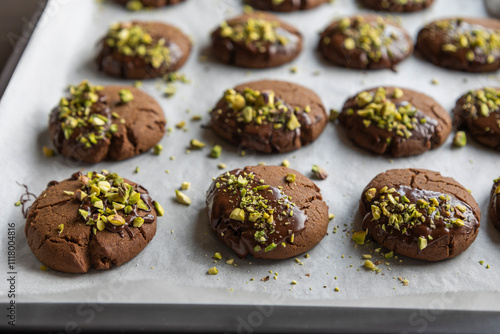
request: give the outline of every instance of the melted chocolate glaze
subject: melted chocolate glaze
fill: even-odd
[[[34,193],[29,192],[28,186],[24,184],[20,184],[16,182],[20,186],[24,187],[25,191],[25,193],[21,195],[19,202],[21,203],[21,207],[23,216],[25,218],[27,218],[31,205],[27,206],[26,206],[30,201],[35,200],[36,200],[36,195],[32,194]]]
[[[293,205],[293,216],[284,217],[280,212],[291,210],[286,208],[286,204],[291,204],[290,200],[284,199],[284,204],[279,204],[278,200],[283,199],[281,190],[272,186],[258,193],[268,200],[268,205],[275,207],[274,214],[275,232],[268,235],[268,240],[263,244],[256,241],[254,237],[255,232],[262,230],[255,227],[253,223],[248,220],[248,216],[243,222],[229,218],[232,211],[240,206],[241,197],[240,193],[224,192],[227,187],[225,182],[221,181],[219,176],[212,184],[207,192],[207,207],[210,227],[223,242],[235,251],[240,258],[245,258],[249,253],[253,254],[255,246],[259,245],[261,248],[260,252],[264,252],[265,248],[273,242],[278,247],[282,247],[282,243],[291,243],[291,235],[294,234],[296,238],[305,228],[305,224],[307,217],[304,211]],[[262,185],[257,178],[249,183],[250,187],[254,187]],[[228,173],[238,176],[244,172],[242,169],[237,169]],[[218,181],[220,181],[220,188],[215,187]],[[272,193],[268,191],[272,189]]]
[[[494,183],[491,192],[490,202],[489,209],[490,218],[492,222],[497,229],[500,229],[500,193],[495,195],[495,191],[497,187],[500,187],[500,178],[495,182]]]
[[[382,244],[390,242],[391,239],[398,240],[398,244],[403,244],[405,248],[409,248],[418,242],[418,238],[423,235],[428,241],[428,246],[438,242],[444,238],[452,238],[455,231],[462,229],[477,229],[479,224],[470,206],[466,203],[451,195],[451,200],[446,203],[454,207],[458,205],[462,205],[466,207],[466,211],[458,215],[464,215],[459,217],[455,211],[449,218],[461,218],[465,224],[464,226],[455,226],[448,228],[445,225],[444,216],[438,219],[433,218],[433,215],[429,216],[424,208],[417,209],[427,219],[423,223],[412,228],[408,228],[404,235],[400,230],[394,229],[388,225],[388,218],[382,215],[380,219],[374,221],[371,209],[371,203],[380,199],[380,194],[377,190],[377,195],[372,201],[360,204],[365,206],[366,215],[363,217],[362,224],[363,230],[368,228],[376,234],[383,236],[383,240]],[[411,204],[416,204],[419,199],[424,199],[428,201],[432,197],[437,198],[441,195],[448,195],[439,192],[417,189],[405,186],[395,187],[397,193],[401,196],[405,196],[409,199]],[[434,222],[435,228],[431,229],[431,217]],[[384,223],[386,227],[386,232],[381,228]],[[430,235],[432,240],[427,239]]]

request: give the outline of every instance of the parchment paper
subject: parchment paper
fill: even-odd
[[[498,75],[457,73],[435,67],[413,56],[399,65],[397,73],[389,70],[367,72],[337,68],[322,61],[315,52],[319,32],[334,18],[369,11],[359,8],[353,0],[339,0],[314,10],[278,15],[284,20],[295,25],[304,35],[304,51],[293,63],[274,69],[250,71],[198,59],[209,44],[209,32],[225,19],[242,11],[241,2],[236,0],[190,0],[184,4],[157,10],[130,13],[113,4],[90,1],[51,0],[19,64],[0,104],[0,138],[3,166],[1,199],[3,214],[1,238],[2,270],[7,273],[7,222],[16,223],[17,256],[16,260],[18,301],[186,303],[272,303],[277,304],[416,307],[500,310],[498,276],[500,268],[500,234],[488,221],[487,206],[492,180],[500,175],[499,153],[472,143],[461,149],[451,149],[452,135],[441,148],[416,157],[393,159],[372,155],[354,146],[339,126],[330,124],[316,142],[298,151],[279,155],[262,155],[249,151],[242,157],[239,149],[226,143],[201,126],[208,121],[208,112],[226,89],[240,83],[266,78],[286,80],[310,87],[318,93],[327,108],[340,109],[346,98],[364,89],[378,85],[396,85],[421,91],[435,98],[450,112],[458,96],[470,89],[498,84]],[[93,84],[119,84],[132,81],[115,80],[97,73],[93,65],[97,42],[113,21],[130,19],[157,20],[176,25],[192,37],[194,46],[191,56],[181,72],[193,81],[189,84],[176,83],[177,93],[171,98],[164,97],[161,89],[166,85],[156,80],[144,81],[143,89],[155,97],[163,108],[173,132],[161,141],[164,147],[162,155],[156,156],[149,152],[123,162],[105,162],[93,166],[71,162],[61,156],[46,158],[41,147],[51,145],[47,130],[49,112],[65,92],[67,86],[88,78]],[[92,271],[82,276],[40,270],[41,263],[31,253],[24,234],[24,221],[20,208],[13,205],[24,191],[16,182],[27,184],[37,196],[49,181],[67,178],[77,169],[98,170],[103,168],[114,171],[145,186],[156,200],[163,204],[167,214],[158,220],[157,235],[140,255],[120,267],[105,271]],[[280,261],[240,260],[209,231],[205,210],[205,193],[213,177],[220,174],[217,164],[226,162],[228,170],[258,163],[279,164],[287,158],[293,168],[309,176],[312,164],[321,165],[330,175],[327,180],[317,182],[330,209],[335,215],[322,242],[309,252],[310,258],[298,257],[303,266],[292,259]],[[360,229],[360,218],[357,212],[359,193],[375,175],[388,169],[414,167],[432,169],[453,177],[472,191],[482,210],[482,223],[478,238],[466,252],[452,260],[430,263],[402,257],[387,259],[372,251],[375,247],[356,247],[347,231]],[[434,6],[420,13],[396,16],[413,37],[426,22],[442,16],[487,16],[481,0],[437,0]],[[220,159],[209,159],[209,147],[189,154],[185,152],[192,138],[224,147]],[[185,192],[194,202],[189,208],[176,202],[174,192],[184,180],[191,182],[191,188]],[[380,264],[381,273],[366,271],[362,266],[362,254],[373,254],[373,260],[386,260],[390,265]],[[1,301],[7,300],[7,285],[2,278]],[[215,265],[220,270],[217,276],[206,275],[207,269]],[[214,265],[212,257],[215,252],[222,252],[223,260]],[[186,120],[188,131],[177,130],[174,125]],[[189,121],[193,115],[203,115],[202,122]],[[409,279],[409,285],[404,287],[397,277]],[[231,258],[238,267],[224,263]],[[297,73],[291,73],[290,66],[297,66]],[[271,280],[264,282],[260,279],[269,275]],[[437,79],[440,84],[432,85],[431,79]],[[140,167],[140,173],[134,174],[135,167]]]

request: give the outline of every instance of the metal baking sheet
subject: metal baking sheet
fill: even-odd
[[[284,20],[296,26],[304,36],[304,49],[301,55],[289,65],[273,69],[249,71],[199,59],[209,45],[209,32],[224,20],[241,12],[241,2],[234,0],[191,0],[183,4],[163,9],[131,13],[107,2],[50,0],[0,103],[0,137],[4,176],[3,189],[0,195],[4,210],[4,236],[1,245],[1,254],[7,254],[7,223],[14,223],[16,234],[16,301],[22,303],[136,303],[179,304],[248,304],[320,306],[417,308],[500,311],[500,289],[496,280],[500,266],[500,233],[488,222],[487,205],[492,180],[500,175],[498,153],[471,143],[461,150],[451,149],[451,136],[441,148],[416,157],[393,159],[375,156],[355,147],[338,125],[330,124],[316,142],[298,151],[276,155],[264,155],[249,151],[242,157],[240,148],[229,145],[201,126],[208,122],[208,113],[226,89],[247,81],[266,79],[288,80],[316,90],[327,108],[340,109],[346,98],[364,89],[379,85],[396,85],[421,91],[433,97],[449,111],[462,93],[473,88],[498,85],[497,74],[467,74],[440,69],[413,56],[398,66],[397,72],[385,71],[366,72],[339,68],[326,63],[315,53],[319,32],[334,18],[368,11],[358,7],[353,0],[339,0],[310,11],[278,15]],[[161,140],[165,150],[159,157],[149,153],[121,162],[106,162],[93,165],[76,163],[59,156],[48,158],[43,155],[42,146],[51,146],[47,130],[48,114],[68,85],[87,79],[96,84],[122,84],[129,81],[112,79],[97,73],[93,65],[97,42],[112,22],[132,19],[164,21],[178,26],[192,38],[194,47],[188,62],[180,71],[191,80],[190,84],[175,83],[178,92],[171,98],[164,97],[162,90],[167,85],[159,80],[144,81],[143,89],[157,99],[163,108],[172,131]],[[82,276],[41,270],[41,264],[32,254],[26,242],[23,219],[19,207],[13,206],[24,190],[16,182],[28,185],[31,192],[39,195],[49,181],[67,178],[76,170],[99,170],[103,168],[114,171],[145,186],[154,198],[164,206],[167,215],[159,219],[156,236],[144,251],[128,263],[108,271],[92,271]],[[299,256],[298,260],[266,261],[249,258],[241,260],[217,239],[209,229],[205,211],[205,193],[213,177],[221,174],[216,164],[225,163],[228,170],[264,162],[269,165],[278,165],[287,158],[293,168],[309,176],[312,164],[321,165],[330,175],[327,180],[316,182],[335,217],[330,223],[327,236],[309,253],[309,257]],[[479,237],[466,252],[452,260],[430,263],[400,257],[387,259],[373,252],[374,247],[356,247],[347,232],[360,229],[360,218],[357,212],[358,199],[363,188],[375,175],[388,169],[408,167],[428,168],[453,177],[471,190],[483,213]],[[393,16],[415,37],[418,29],[428,21],[445,16],[466,16],[483,17],[487,15],[482,2],[475,0],[437,0],[434,6],[424,12]],[[192,138],[223,146],[223,155],[218,159],[208,158],[209,148],[199,151],[185,152]],[[186,194],[194,201],[189,208],[176,202],[174,192],[184,180],[192,183]],[[387,260],[378,274],[364,270],[362,254],[372,254],[375,260]],[[0,302],[9,303],[8,288],[3,279]],[[217,276],[206,275],[207,269],[215,265],[220,270]],[[214,265],[212,257],[215,252],[221,252],[224,259]],[[188,131],[177,130],[174,125],[186,120]],[[192,115],[202,115],[202,122],[191,122]],[[409,279],[409,286],[403,286],[398,277]],[[3,273],[10,272],[6,261],[2,261]],[[224,262],[232,258],[237,267]],[[293,66],[297,67],[296,74],[289,70]],[[260,280],[270,275],[269,282]]]

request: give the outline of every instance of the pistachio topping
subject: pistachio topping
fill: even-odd
[[[111,116],[109,112],[109,108],[103,103],[103,97],[99,92],[104,88],[101,86],[92,86],[88,81],[84,80],[76,86],[70,86],[69,89],[70,94],[69,98],[61,98],[58,109],[58,118],[61,124],[61,128],[65,139],[72,139],[82,144],[85,148],[89,148],[103,139],[111,137],[113,133],[117,131],[117,125],[111,123]]]
[[[393,132],[398,136],[408,139],[412,136],[412,131],[418,123],[427,123],[427,117],[418,115],[418,110],[408,102],[400,102],[396,104],[389,98],[385,89],[381,87],[374,92],[369,92],[365,91],[360,93],[356,96],[356,101],[357,105],[360,109],[355,112],[358,116],[362,117],[365,127],[374,126]],[[395,90],[393,96],[403,97],[403,93]],[[350,109],[347,114],[354,114],[354,110]]]
[[[152,35],[147,32],[147,30],[138,24],[129,22],[125,23],[116,23],[111,26],[105,39],[105,42],[108,47],[115,49],[121,54],[127,56],[144,58],[146,62],[154,68],[159,68],[162,66],[169,66],[171,62],[170,49],[167,47],[165,39],[162,38],[157,40],[152,37]]]
[[[496,61],[500,58],[500,38],[499,31],[487,28],[483,26],[466,22],[462,19],[452,19],[436,21],[431,25],[430,29],[435,31],[442,32],[444,35],[442,50],[445,53],[464,53],[467,61],[472,62],[476,61],[490,64]]]
[[[189,205],[192,203],[191,199],[186,195],[180,191],[176,189],[175,192],[177,201],[182,204]]]
[[[73,174],[73,178],[79,180],[83,185],[80,189],[76,190],[73,195],[81,203],[79,213],[87,225],[92,226],[94,233],[105,230],[113,232],[119,233],[123,236],[123,230],[127,231],[131,237],[134,237],[130,227],[140,227],[144,223],[150,223],[154,222],[155,218],[152,214],[139,215],[140,211],[150,212],[152,204],[157,208],[162,208],[156,202],[151,203],[150,197],[146,194],[138,191],[141,186],[133,186],[127,183],[116,173],[109,173],[103,170],[101,173],[93,172],[88,172],[87,174],[77,173]],[[161,215],[161,210],[157,210],[159,215]]]
[[[123,89],[119,91],[119,93],[120,99],[122,103],[127,103],[133,100],[134,98],[134,97],[131,91],[127,89]]]
[[[456,147],[464,147],[467,143],[467,137],[465,132],[463,131],[457,131],[457,132],[454,137],[453,141],[453,145]]]
[[[393,58],[393,54],[389,49],[389,47],[401,38],[395,31],[389,31],[387,25],[382,17],[377,17],[376,21],[366,21],[361,15],[354,18],[344,18],[340,20],[336,29],[342,33],[345,37],[343,44],[343,46],[346,50],[363,49],[370,61],[379,62],[384,55],[390,58]],[[330,37],[322,39],[324,44],[330,44],[332,41]]]
[[[355,232],[352,234],[352,238],[357,244],[362,245],[364,244],[366,236],[366,232],[362,230],[361,231]]]
[[[462,108],[465,115],[467,117],[475,119],[479,117],[489,117],[490,114],[494,112],[499,113],[500,111],[500,90],[493,88],[487,87],[481,90],[473,91],[469,91],[465,96],[465,103],[463,103]]]
[[[420,249],[424,249],[427,245],[428,240],[433,240],[431,235],[433,231],[439,228],[444,228],[449,230],[463,226],[473,218],[471,209],[463,202],[455,198],[448,194],[410,188],[405,186],[400,186],[396,189],[385,186],[379,190],[372,188],[365,192],[367,202],[365,205],[370,211],[365,218],[376,222],[379,228],[389,234],[398,232],[404,236],[414,235],[417,243]],[[419,228],[422,224],[425,228]]]
[[[260,52],[265,52],[272,44],[285,45],[289,44],[289,39],[286,37],[285,32],[280,26],[279,22],[255,18],[250,18],[243,22],[235,25],[230,25],[226,22],[222,22],[220,29],[220,37],[228,38],[235,42],[241,42],[247,44],[254,44]]]
[[[296,112],[300,111],[300,108],[295,109],[287,105],[283,100],[276,96],[275,92],[271,90],[260,91],[246,88],[242,92],[238,92],[233,89],[227,90],[223,96],[231,111],[236,117],[237,122],[247,124],[251,123],[257,125],[272,124],[275,129],[281,129],[293,131],[302,127],[297,117]]]
[[[222,151],[222,147],[219,145],[215,145],[211,148],[210,157],[215,158],[219,158],[221,155]]]
[[[251,230],[254,244],[252,248],[254,252],[262,251],[267,252],[271,251],[277,247],[286,247],[287,243],[293,243],[295,227],[291,225],[295,220],[291,219],[302,219],[301,212],[291,200],[293,199],[285,194],[281,187],[273,187],[265,183],[264,179],[257,179],[254,173],[241,171],[234,174],[227,172],[218,177],[215,181],[215,187],[221,192],[227,193],[230,196],[228,201],[234,205],[229,217],[229,219],[248,226]],[[294,182],[288,179],[296,176],[292,174],[288,174],[285,178],[287,182]]]

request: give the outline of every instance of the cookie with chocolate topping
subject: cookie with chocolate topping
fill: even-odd
[[[321,33],[318,48],[323,57],[335,65],[348,68],[373,70],[380,69],[394,69],[396,65],[411,55],[413,51],[413,43],[411,38],[405,30],[394,22],[380,16],[372,15],[360,15],[358,16],[348,17],[337,20],[332,23]]]
[[[493,185],[490,196],[489,211],[490,220],[491,220],[494,225],[497,229],[500,229],[500,177],[496,179],[495,179],[493,183]]]
[[[132,11],[136,11],[148,8],[158,8],[178,4],[187,0],[113,0],[114,2],[123,6]]]
[[[219,136],[236,145],[266,153],[281,153],[298,149],[314,141],[323,131],[328,121],[325,109],[319,97],[312,91],[304,87],[292,83],[281,81],[264,80],[242,84],[226,91],[215,107],[211,112],[211,127]]]
[[[434,0],[358,0],[362,5],[368,8],[379,11],[394,12],[413,12],[420,11],[427,8],[433,4]]]
[[[240,67],[251,68],[267,68],[280,66],[291,61],[297,57],[302,49],[302,35],[292,26],[282,21],[277,16],[262,12],[247,13],[224,22],[211,34],[211,52],[220,62]]]
[[[389,170],[376,176],[362,192],[359,208],[362,219],[362,227],[372,238],[383,246],[396,253],[418,259],[429,261],[438,261],[457,256],[467,249],[475,239],[479,230],[481,214],[477,203],[469,192],[455,180],[433,171],[412,168]]]
[[[392,87],[379,87],[364,91],[348,99],[345,103],[339,118],[341,125],[346,129],[348,137],[357,145],[376,154],[386,154],[397,157],[417,155],[438,147],[446,140],[450,133],[452,125],[452,121],[447,111],[440,106],[434,99],[423,94],[407,89]]]
[[[458,128],[466,130],[473,139],[484,145],[500,151],[500,88],[486,87],[478,90],[469,91],[458,99],[454,111],[454,120]]]
[[[296,256],[309,250],[321,241],[326,234],[329,220],[328,215],[328,207],[322,198],[319,188],[309,179],[295,170],[279,166],[250,166],[243,169],[237,169],[224,173],[214,180],[207,193],[207,209],[210,227],[221,241],[229,247],[242,259],[250,254],[257,258],[270,259],[284,259]]]
[[[151,199],[147,190],[143,187],[116,174],[103,171],[101,173],[91,172],[84,174],[80,172],[74,173],[71,178],[59,182],[53,181],[49,183],[47,189],[35,200],[28,213],[25,229],[26,238],[33,253],[44,265],[54,270],[71,273],[86,273],[92,268],[101,270],[121,265],[130,260],[142,251],[155,235],[157,216],[163,215],[163,210],[159,204]]]
[[[255,8],[260,10],[282,12],[289,12],[301,10],[306,10],[314,8],[328,2],[330,0],[246,0],[245,2],[251,6]]]
[[[417,38],[416,49],[421,56],[426,60],[438,66],[454,70],[469,72],[492,72],[500,69],[500,21],[494,19],[480,18],[449,18],[431,22],[419,31]]]
[[[49,121],[49,133],[53,143],[60,154],[79,161],[95,163],[105,160],[123,160],[137,155],[150,149],[161,140],[164,134],[166,121],[162,109],[154,99],[143,91],[131,86],[93,86],[87,81],[82,81],[79,85],[70,87],[70,95],[66,98],[61,98],[59,104],[51,113]]]
[[[96,61],[99,70],[110,76],[128,79],[145,79],[161,77],[182,67],[188,58],[191,51],[191,43],[189,39],[182,31],[175,27],[161,22],[147,22],[134,21],[130,22],[114,23],[102,39]]]

